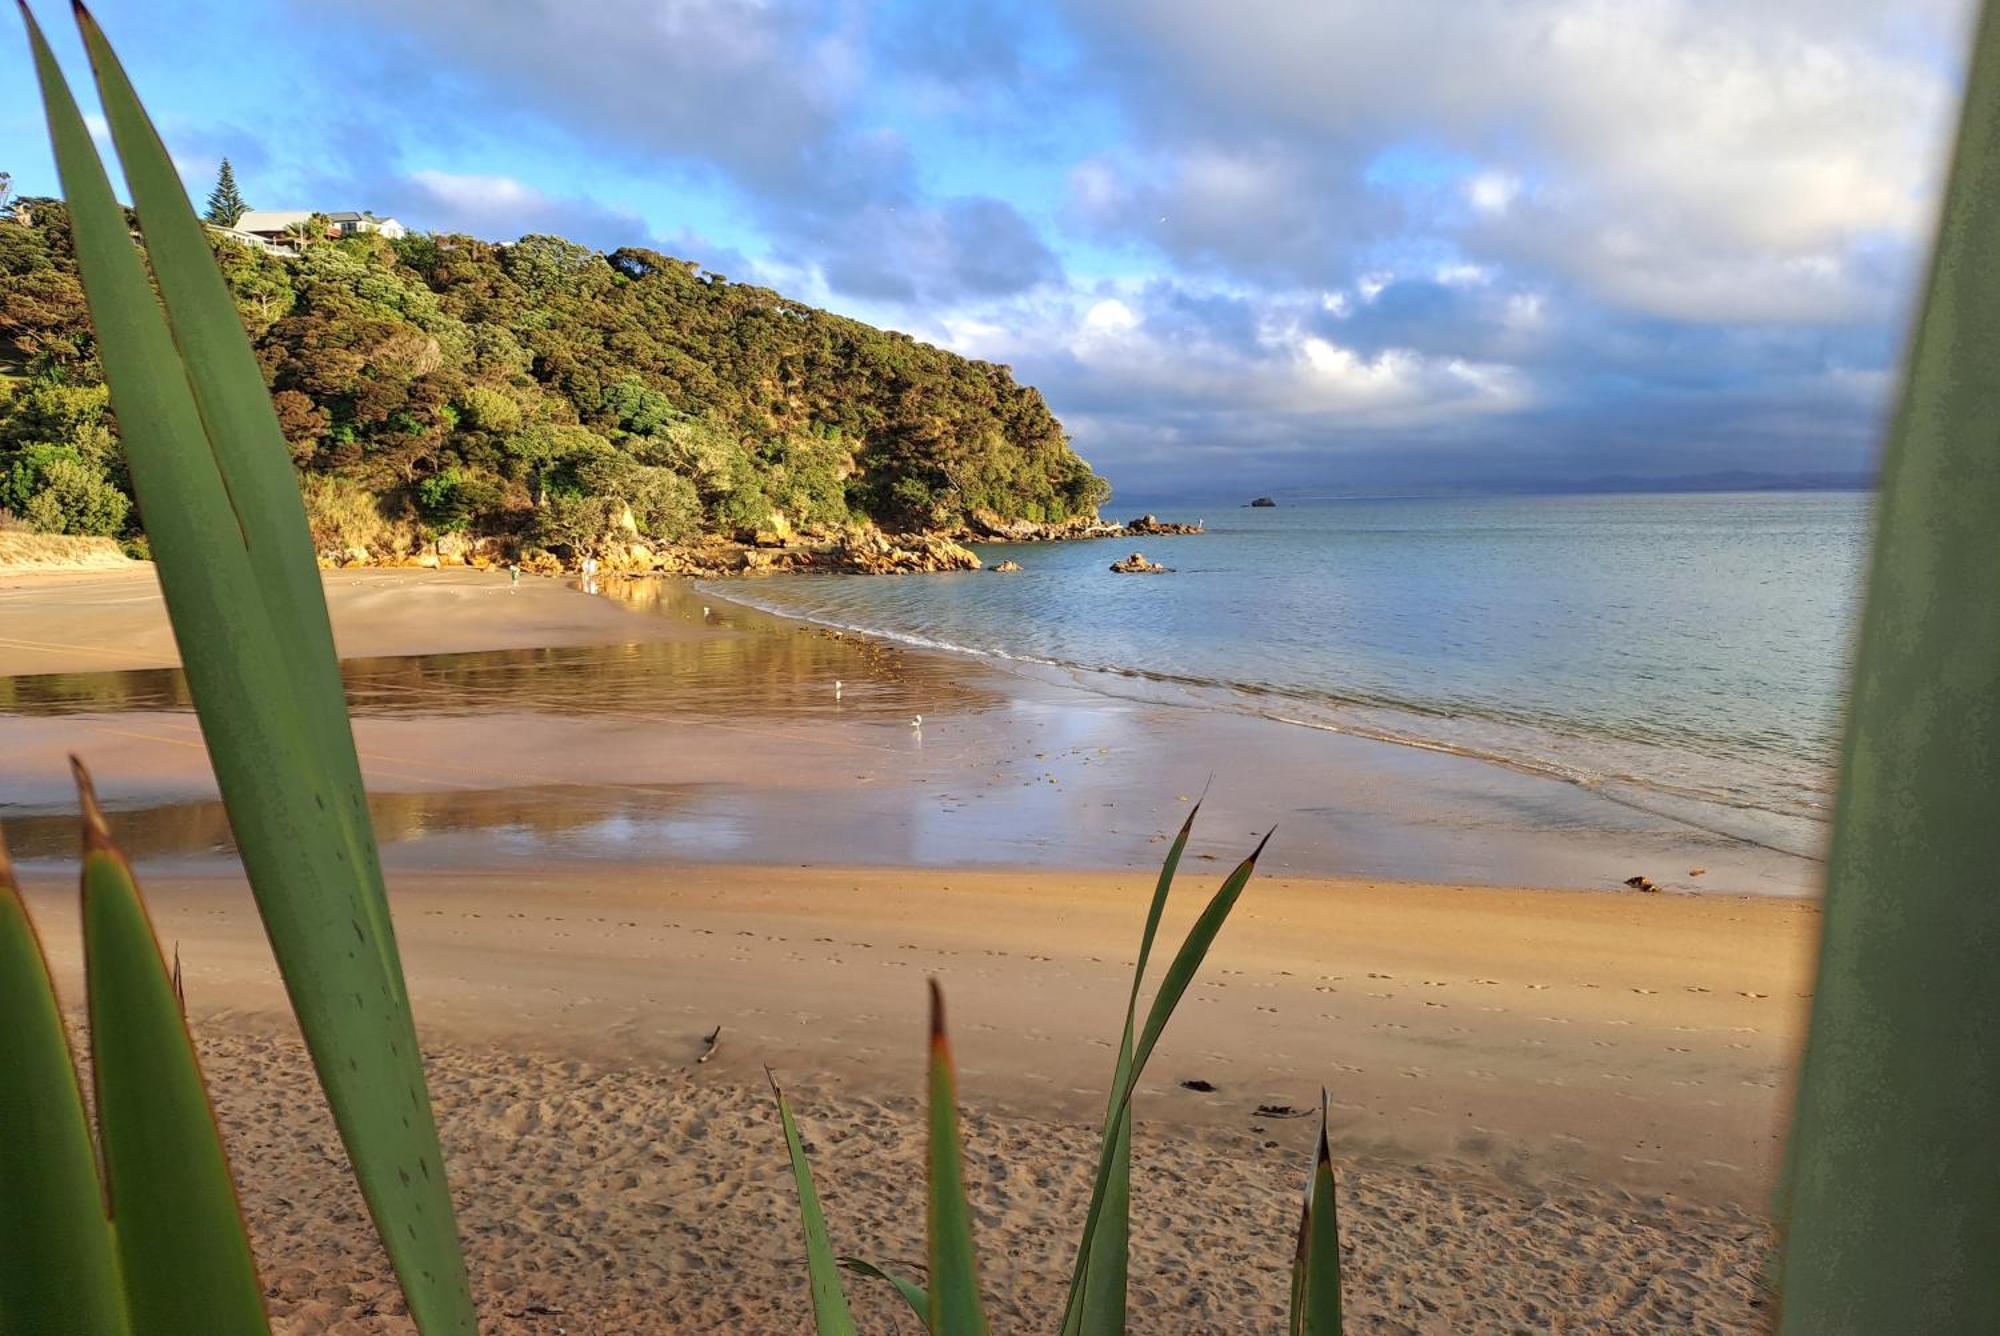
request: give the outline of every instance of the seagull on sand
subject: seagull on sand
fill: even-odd
[[[923,716],[919,714],[913,717],[910,722],[910,726],[914,729],[921,730],[923,722]]]

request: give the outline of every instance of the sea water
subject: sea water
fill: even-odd
[[[1204,535],[978,548],[984,561],[1019,560],[1024,570],[907,577],[786,576],[709,585],[710,591],[782,614],[970,655],[1029,673],[1057,674],[1083,686],[1462,753],[1587,785],[1621,801],[1803,853],[1823,840],[1868,525],[1869,497],[1853,493],[1727,494],[1344,500],[1170,515],[1208,524]],[[1108,565],[1135,548],[1174,569],[1164,576],[1111,574]]]

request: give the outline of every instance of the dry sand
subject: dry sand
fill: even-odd
[[[392,861],[392,894],[486,1327],[518,1332],[805,1331],[809,1310],[794,1204],[762,1067],[786,1081],[813,1152],[837,1247],[915,1271],[922,1255],[920,1079],[924,977],[945,985],[961,1072],[985,1288],[998,1331],[1048,1331],[1066,1278],[1149,878],[1144,871],[569,861],[476,856],[492,825],[472,823],[442,859]],[[1169,1031],[1138,1101],[1133,1330],[1176,1333],[1277,1331],[1313,1119],[1257,1117],[1260,1104],[1308,1109],[1331,1090],[1353,1331],[1751,1331],[1764,1324],[1757,1285],[1790,1068],[1802,1028],[1817,910],[1808,900],[1509,889],[1288,876],[1277,861],[1251,889]],[[602,793],[608,779],[722,777],[725,764],[794,794],[780,820],[889,832],[897,862],[960,843],[912,837],[987,810],[1016,825],[1089,809],[1142,860],[1183,810],[1160,758],[1211,724],[1143,709],[994,696],[951,663],[938,670],[965,699],[924,750],[892,715],[941,688],[917,662],[878,665],[874,715],[818,722],[825,662],[809,637],[634,614],[551,583],[461,572],[336,572],[328,579],[336,636],[348,656],[654,641],[634,671],[685,680],[693,694],[654,704],[521,701],[502,714],[363,719],[372,776],[450,798],[489,736],[518,756],[581,758],[563,790],[514,789],[516,804]],[[291,1026],[255,913],[240,881],[141,859],[158,924],[185,960],[191,1008],[282,1332],[409,1330]],[[0,674],[171,664],[175,656],[149,569],[127,574],[0,578]],[[1487,781],[1478,765],[1357,747],[1336,821],[1325,792],[1255,792],[1196,845],[1165,931],[1175,941],[1257,810],[1352,847],[1370,825],[1390,844],[1410,837],[1363,801],[1414,785],[1418,807]],[[113,762],[185,802],[200,749],[185,713],[62,713],[31,705],[0,716],[18,792],[84,730]],[[67,997],[77,1000],[73,894],[46,855],[31,866],[30,895]],[[1302,762],[1248,731],[1209,753],[1254,759],[1267,789],[1297,788]],[[864,1331],[916,1330],[872,1285],[853,1283]],[[1609,877],[1639,826],[1557,866]],[[1014,767],[965,805],[963,768]],[[1555,794],[1506,778],[1491,806]],[[952,782],[918,809],[889,789]],[[1468,861],[1513,828],[1467,831]],[[1715,860],[1704,888],[1752,883]],[[696,1066],[702,1036],[720,1024],[715,1060]],[[1463,821],[1464,805],[1430,810],[1432,827]],[[1043,795],[1040,808],[1002,807],[1007,792]],[[851,788],[876,807],[836,808]]]
[[[322,572],[339,654],[345,658],[665,640],[686,637],[689,629],[671,620],[638,617],[609,601],[584,597],[563,581],[524,575],[519,588],[511,588],[505,575],[462,568],[437,571],[363,569]],[[26,571],[0,564],[0,676],[175,666],[180,661],[152,565],[119,558],[122,569]]]
[[[785,1079],[813,1146],[837,1246],[914,1267],[922,1253],[920,1073],[923,978],[945,984],[968,1109],[973,1194],[998,1330],[1047,1330],[1067,1269],[1147,881],[1117,874],[696,867],[399,876],[395,906],[485,1314],[495,1331],[799,1331],[808,1309],[795,1218],[762,1065]],[[1309,1105],[1331,1088],[1354,1330],[1752,1330],[1788,1058],[1797,1042],[1815,910],[1793,902],[1282,880],[1254,883],[1161,1047],[1139,1102],[1135,1331],[1275,1331],[1312,1120],[1256,1118],[1259,1104]],[[165,879],[148,887],[163,937],[179,942],[195,1017],[284,1330],[399,1330],[394,1298],[304,1070],[246,891],[232,882]],[[72,997],[76,956],[68,890],[41,881],[30,897]],[[1223,869],[1190,869],[1166,927],[1175,936]],[[866,1330],[901,1330],[893,1307],[869,1300]],[[716,1059],[695,1065],[703,1034],[720,1024]]]

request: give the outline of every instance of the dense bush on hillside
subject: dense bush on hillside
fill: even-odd
[[[318,517],[346,532],[492,533],[577,552],[617,530],[668,543],[704,534],[834,528],[864,519],[902,530],[952,526],[979,510],[1006,520],[1063,521],[1094,513],[1109,489],[1072,450],[1039,394],[998,365],[977,362],[711,274],[648,250],[628,248],[607,255],[546,235],[502,245],[457,236],[359,237],[311,243],[296,257],[278,257],[217,237],[217,255],[271,386],[280,422]],[[138,530],[76,275],[64,206],[36,199],[0,223],[0,507],[48,532],[130,535]]]

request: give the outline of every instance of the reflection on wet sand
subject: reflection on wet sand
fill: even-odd
[[[611,829],[664,831],[670,827],[683,839],[702,822],[690,809],[701,796],[693,787],[666,785],[541,785],[443,792],[377,792],[370,795],[370,808],[379,840],[387,846],[442,836],[482,833],[540,854],[582,834],[597,845]],[[226,812],[218,799],[127,808],[116,813],[118,841],[134,859],[232,854],[234,847]],[[68,813],[43,813],[9,818],[6,827],[10,852],[23,860],[73,858],[78,838],[77,817]]]
[[[606,582],[599,598],[578,601],[617,643],[348,660],[344,669],[386,860],[399,868],[516,865],[532,857],[870,866],[1148,866],[1205,782],[1213,781],[1209,813],[1191,860],[1235,858],[1276,819],[1286,832],[1267,860],[1272,870],[1449,882],[1615,887],[1636,868],[1705,867],[1701,889],[1796,891],[1812,884],[1813,864],[1611,802],[1589,790],[1468,760],[1217,712],[1110,696],[977,660],[843,635],[713,600],[676,581]],[[0,678],[0,819],[23,858],[68,858],[75,838],[66,753],[83,752],[134,851],[153,858],[210,858],[227,849],[228,831],[179,673],[143,670]],[[606,596],[633,609],[604,623]]]
[[[902,717],[914,711],[979,708],[998,700],[995,692],[967,681],[962,666],[943,656],[912,654],[895,645],[786,622],[738,607],[707,603],[682,583],[658,580],[604,580],[598,593],[656,615],[696,621],[719,634],[624,644],[355,659],[342,664],[351,709],[357,716],[418,714],[444,716],[506,711],[546,712],[571,716],[669,710],[782,718],[821,712],[835,702],[844,710]],[[192,710],[185,681],[179,669],[135,670],[0,677],[0,714],[37,716]]]

